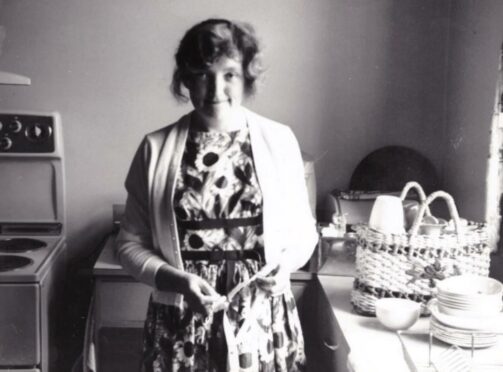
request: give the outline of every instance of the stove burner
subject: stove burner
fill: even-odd
[[[24,238],[14,238],[10,239],[6,239],[0,240],[0,252],[7,253],[19,253],[31,251],[46,247],[47,244],[42,241],[34,239]]]
[[[7,255],[0,255],[0,272],[4,272],[13,270],[27,266],[33,263],[33,260],[29,258],[21,256]]]

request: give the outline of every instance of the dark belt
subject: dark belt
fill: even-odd
[[[263,262],[263,249],[237,250],[231,250],[225,251],[219,248],[215,248],[210,251],[182,251],[181,253],[183,260],[206,260],[212,262],[217,262],[225,260],[238,261],[248,259],[253,259],[258,261]]]
[[[243,218],[225,219],[209,219],[203,220],[189,221],[177,220],[177,223],[180,227],[191,230],[202,230],[206,229],[227,228],[231,228],[245,226],[249,226],[258,225],[262,223],[262,214],[254,217]]]

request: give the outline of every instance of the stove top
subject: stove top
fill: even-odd
[[[33,260],[27,257],[14,255],[0,255],[0,272],[5,272],[14,270],[26,267],[33,264]]]
[[[65,241],[63,237],[59,236],[34,236],[29,238],[16,236],[6,236],[0,235],[0,283],[38,282],[44,275],[50,265],[63,248],[65,250]]]
[[[0,253],[21,253],[28,252],[43,248],[47,246],[46,242],[37,239],[27,238],[14,238],[4,239],[0,238]]]

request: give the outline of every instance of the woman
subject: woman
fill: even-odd
[[[175,123],[147,135],[136,153],[125,183],[128,194],[126,209],[116,247],[120,262],[134,277],[154,287],[145,324],[143,369],[148,371],[305,371],[304,345],[298,315],[289,285],[289,275],[309,259],[317,239],[314,220],[310,212],[301,157],[297,141],[289,128],[253,113],[242,106],[242,101],[253,92],[260,70],[258,43],[250,27],[219,19],[210,19],[194,26],[183,37],[176,55],[176,66],[172,86],[175,96],[184,99],[186,89],[194,109]],[[250,279],[254,280],[231,297],[225,297],[236,285]],[[216,311],[226,299],[225,311]]]

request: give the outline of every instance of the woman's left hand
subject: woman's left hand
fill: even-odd
[[[269,273],[265,275],[258,271],[256,281],[257,286],[271,296],[277,296],[283,294],[290,286],[290,276],[291,270],[289,266],[285,264],[280,263]]]

